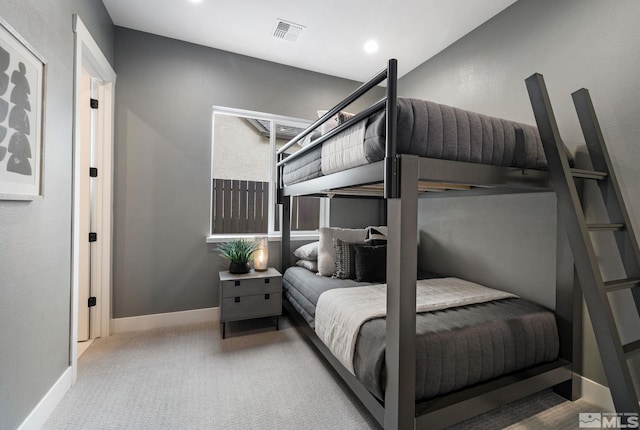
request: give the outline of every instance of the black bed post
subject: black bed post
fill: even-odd
[[[291,196],[281,196],[282,212],[282,221],[281,254],[281,264],[282,274],[288,268],[290,267],[291,251],[291,218],[290,214],[291,208]]]
[[[291,218],[290,214],[291,210],[291,196],[284,194],[283,190],[284,186],[283,179],[283,175],[284,165],[277,165],[277,179],[276,196],[278,204],[282,205],[281,241],[281,268],[282,274],[288,268],[290,267],[291,251]],[[276,159],[277,163],[282,162],[287,155],[284,153],[279,153]]]
[[[385,396],[385,410],[384,425],[385,429],[413,429],[415,420],[415,353],[417,253],[417,209],[419,161],[416,156],[404,155],[399,158],[399,197],[387,199],[388,215],[387,293],[386,350],[385,360],[387,378]]]
[[[400,159],[396,153],[397,121],[397,61],[393,59],[388,61],[387,76],[385,179],[385,196],[387,203],[388,237],[387,264],[387,307],[385,363],[386,369],[385,411],[384,424],[385,429],[413,429],[415,425],[415,346],[417,255],[417,197],[419,170],[419,162],[418,157],[403,155]]]
[[[384,198],[396,198],[399,196],[398,183],[398,177],[396,151],[397,127],[397,59],[389,59],[387,69],[387,87],[386,110],[386,135],[385,158],[384,189]]]

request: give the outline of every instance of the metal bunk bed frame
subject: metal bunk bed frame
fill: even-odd
[[[366,197],[377,196],[386,199],[388,226],[386,345],[385,362],[387,379],[384,404],[372,395],[350,372],[345,369],[292,306],[285,300],[285,307],[299,329],[332,366],[377,421],[387,429],[441,428],[480,414],[515,400],[551,387],[571,401],[579,396],[578,386],[572,382],[574,372],[580,371],[577,351],[581,349],[581,294],[574,282],[572,257],[560,219],[565,215],[558,211],[556,271],[556,315],[560,340],[560,358],[556,361],[517,372],[449,394],[419,402],[415,402],[415,347],[417,255],[417,213],[419,190],[433,188],[433,183],[445,183],[439,190],[448,190],[455,195],[550,191],[548,173],[543,171],[434,159],[396,153],[397,101],[397,60],[390,59],[386,68],[358,88],[299,135],[279,150],[276,163],[278,171],[277,198],[282,207],[282,271],[290,266],[291,250],[291,228],[290,223],[291,195],[356,195]],[[355,123],[386,108],[386,154],[384,160],[295,184],[285,186],[283,180],[284,165]],[[330,132],[288,156],[285,151],[309,134],[316,128],[384,80],[388,80],[386,97]],[[479,188],[469,191],[458,191],[457,184]],[[383,183],[383,189],[371,184]],[[432,185],[419,187],[425,181]],[[348,190],[356,185],[355,191]]]

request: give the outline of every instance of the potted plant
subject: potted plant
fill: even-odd
[[[258,243],[251,241],[246,241],[242,239],[238,239],[227,242],[221,243],[218,248],[218,250],[222,256],[230,261],[229,272],[235,274],[239,274],[248,273],[250,270],[249,262],[253,254],[258,248]]]

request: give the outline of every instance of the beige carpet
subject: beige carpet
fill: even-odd
[[[250,323],[238,323],[228,326],[230,337],[221,341],[218,324],[202,324],[113,335],[105,339],[97,339],[79,360],[78,381],[67,394],[45,425],[43,429],[142,429],[379,429],[375,422],[294,329],[284,322],[280,331],[273,331],[268,319]],[[490,429],[572,429],[578,427],[578,412],[593,412],[599,410],[581,401],[570,403],[548,391],[460,424],[457,428]]]

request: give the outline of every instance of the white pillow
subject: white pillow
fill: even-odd
[[[294,256],[301,259],[306,260],[317,260],[319,244],[319,240],[302,246],[298,248],[294,251]]]
[[[319,229],[320,235],[318,254],[318,272],[323,276],[332,276],[335,271],[335,248],[333,243],[333,239],[339,239],[345,242],[354,243],[364,243],[367,229],[347,229],[331,227],[323,227]]]
[[[342,124],[354,116],[354,114],[347,112],[341,111],[329,119],[321,125],[320,129],[321,135],[324,135],[338,126]],[[325,115],[329,111],[325,110],[318,110],[317,113],[319,118]]]
[[[315,273],[318,271],[318,266],[317,261],[314,261],[301,259],[301,260],[296,261],[296,265],[307,269]]]

